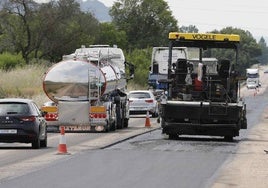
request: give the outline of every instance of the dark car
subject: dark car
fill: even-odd
[[[38,149],[41,147],[47,147],[47,141],[46,122],[41,111],[39,109],[35,102],[29,99],[15,98],[7,98],[5,99],[0,99],[0,142],[4,142],[11,143],[15,142],[26,143],[31,143],[33,148]]]

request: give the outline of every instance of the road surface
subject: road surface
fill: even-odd
[[[267,98],[268,94],[265,90],[268,80],[268,75],[263,75],[263,80],[262,87],[258,90],[245,90],[241,93],[245,98],[247,105],[248,129],[240,131],[240,136],[234,138],[234,142],[226,142],[220,137],[183,136],[178,140],[169,140],[166,135],[162,135],[155,118],[151,118],[152,128],[144,128],[145,118],[131,118],[129,128],[106,134],[66,134],[69,155],[57,155],[57,147],[59,135],[50,133],[49,138],[48,149],[34,150],[27,145],[25,146],[19,145],[15,147],[8,145],[2,145],[0,152],[0,187],[15,187],[26,188],[37,187],[41,188],[46,187],[110,187],[108,188],[119,187],[188,187],[223,187],[238,186],[242,184],[232,185],[229,180],[233,177],[239,178],[239,169],[248,164],[241,164],[233,168],[231,161],[239,161],[239,157],[247,156],[249,154],[247,150],[241,150],[241,146],[248,145],[256,142],[256,138],[252,137],[251,131],[262,121],[263,115],[267,107]],[[226,167],[233,170],[230,172]],[[255,187],[259,187],[257,183]]]

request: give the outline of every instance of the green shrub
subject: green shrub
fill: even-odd
[[[21,55],[22,54],[17,54],[15,55],[8,52],[3,52],[5,53],[0,54],[0,69],[7,71],[15,68],[19,66],[25,65],[25,62]]]
[[[134,64],[135,68],[135,75],[133,80],[131,80],[132,83],[140,86],[141,87],[147,87],[148,80],[149,68],[151,61],[152,48],[149,48],[145,49],[141,49],[143,50],[137,49],[136,49],[126,55],[127,56],[127,60],[133,64]]]

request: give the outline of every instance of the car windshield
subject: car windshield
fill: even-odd
[[[29,112],[29,108],[27,104],[23,103],[0,103],[0,115],[17,114],[27,114]]]
[[[136,93],[130,93],[130,98],[136,98],[140,99],[143,98],[150,98],[150,94],[148,93],[138,92]]]

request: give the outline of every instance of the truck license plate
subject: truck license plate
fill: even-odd
[[[65,130],[68,131],[89,131],[90,130],[90,126],[86,125],[80,125],[76,126],[64,126]]]

